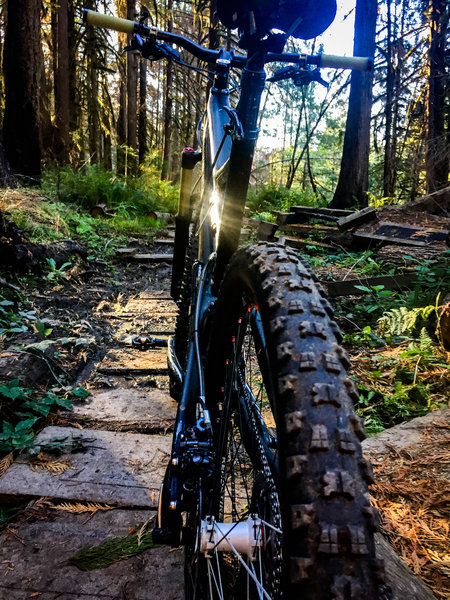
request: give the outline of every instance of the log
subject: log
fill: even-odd
[[[392,600],[435,600],[435,597],[426,586],[408,567],[395,552],[388,541],[380,534],[375,534],[376,556],[384,562],[386,577],[386,581],[392,591]]]
[[[372,221],[376,218],[376,210],[372,207],[367,207],[344,217],[338,218],[337,225],[340,231],[345,231],[354,227],[357,227],[365,223]]]
[[[88,250],[84,247],[80,246],[70,239],[65,241],[48,244],[41,244],[25,241],[16,244],[9,242],[0,242],[0,265],[13,268],[15,270],[24,272],[29,269],[40,270],[45,266],[45,259],[53,259],[57,268],[67,261],[75,254],[85,260],[89,254]]]

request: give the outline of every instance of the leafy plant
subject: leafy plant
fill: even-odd
[[[403,306],[389,310],[383,316],[378,319],[379,328],[380,332],[392,335],[412,334],[417,327],[419,323],[423,324],[435,311],[435,306],[429,305],[430,306],[408,309],[407,307]]]
[[[38,417],[33,417],[22,421],[21,421],[15,426],[5,420],[3,423],[3,430],[0,434],[0,451],[6,451],[6,452],[18,449],[24,449],[31,446],[35,437],[35,435],[32,428],[38,419]]]
[[[56,261],[52,258],[46,258],[46,263],[49,268],[49,272],[46,276],[46,280],[53,281],[63,278],[67,278],[68,276],[66,270],[73,264],[70,262],[65,262],[59,267],[56,266]]]

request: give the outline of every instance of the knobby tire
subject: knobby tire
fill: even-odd
[[[207,514],[221,521],[243,520],[253,513],[265,521],[266,542],[259,558],[259,584],[255,584],[234,554],[222,553],[214,559],[215,576],[222,581],[222,597],[208,582],[208,561],[195,553],[195,543],[187,551],[190,558],[187,571],[195,564],[195,575],[189,579],[187,598],[259,598],[258,591],[263,585],[267,597],[301,600],[378,600],[391,598],[385,583],[382,564],[376,559],[373,534],[378,525],[378,513],[370,506],[367,487],[372,481],[370,464],[362,457],[361,447],[364,431],[361,421],[354,415],[352,401],[358,399],[355,386],[345,373],[350,364],[345,352],[339,345],[340,332],[332,317],[332,310],[310,269],[299,260],[295,252],[272,243],[259,243],[238,251],[231,260],[220,289],[209,345],[205,347],[207,399],[215,427],[216,462],[213,482],[208,482],[201,491],[201,515],[190,514],[192,526]]]

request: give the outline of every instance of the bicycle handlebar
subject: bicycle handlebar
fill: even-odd
[[[201,60],[210,63],[215,63],[220,55],[219,51],[206,48],[179,34],[164,31],[149,27],[143,24],[126,19],[99,13],[85,8],[83,12],[84,20],[86,24],[130,34],[136,33],[145,37],[153,34],[163,41],[177,44]],[[297,64],[301,66],[312,65],[322,68],[347,69],[369,71],[373,69],[373,59],[364,57],[346,57],[322,54],[316,55],[310,55],[295,53],[274,53],[268,52],[265,61],[266,63],[275,62],[283,62]],[[231,66],[243,68],[247,61],[247,56],[243,54],[234,54],[231,62]]]

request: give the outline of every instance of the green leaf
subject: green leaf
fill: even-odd
[[[89,391],[82,387],[77,387],[79,388],[74,388],[71,392],[71,394],[79,398],[85,398],[91,395],[91,394]]]
[[[34,417],[34,418],[27,419],[19,422],[16,426],[15,429],[15,433],[18,433],[23,432],[29,429],[38,421],[38,417]]]
[[[14,400],[19,397],[23,396],[23,388],[20,387],[10,388],[6,386],[1,386],[0,389],[0,394],[5,397]]]
[[[0,306],[14,306],[14,302],[7,300],[4,300],[0,301]]]
[[[34,350],[43,354],[54,342],[51,340],[42,340],[41,342],[29,344],[25,346],[26,351],[27,350]]]
[[[56,263],[54,259],[52,258],[46,258],[46,261],[49,266],[52,270],[56,270]]]
[[[72,404],[71,400],[67,398],[57,398],[56,400],[56,404],[68,410],[72,410],[73,407]]]
[[[354,285],[355,288],[368,293],[370,293],[373,291],[369,287],[360,285]]]

